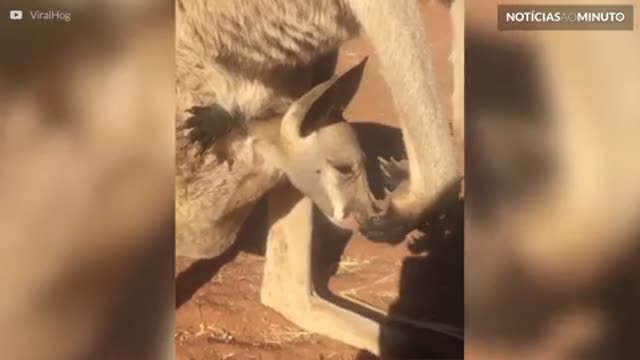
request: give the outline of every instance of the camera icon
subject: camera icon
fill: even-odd
[[[23,16],[23,12],[20,10],[11,10],[9,13],[9,18],[12,20],[22,20]]]

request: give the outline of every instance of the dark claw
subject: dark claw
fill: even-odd
[[[392,191],[398,187],[402,183],[408,181],[409,177],[408,164],[407,160],[396,160],[392,157],[388,160],[378,156],[379,167],[382,173],[383,181],[386,189]]]
[[[231,112],[226,110],[216,103],[206,107],[199,106],[195,106],[187,110],[191,115],[177,130],[190,130],[188,137],[190,144],[197,144],[200,148],[199,155],[210,149],[211,149],[218,140],[228,135],[235,130],[246,132],[246,122],[237,109]]]

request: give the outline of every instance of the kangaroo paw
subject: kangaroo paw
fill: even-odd
[[[407,180],[399,184],[387,197],[377,205],[382,210],[375,214],[368,216],[365,221],[360,224],[359,231],[371,241],[377,241],[386,242],[394,244],[403,241],[408,233],[417,228],[422,218],[425,206],[422,200],[409,191]]]
[[[407,234],[405,238],[408,244],[409,249],[414,253],[418,253],[422,252],[419,245],[426,237],[426,233],[419,229],[415,229]]]
[[[214,146],[217,141],[225,137],[235,130],[241,130],[245,128],[244,120],[235,112],[229,112],[217,104],[205,107],[195,106],[186,111],[191,114],[178,129],[180,131],[185,130],[189,131],[188,136],[190,142],[186,145],[193,144],[199,145],[200,150],[199,155],[213,148],[216,156],[222,161],[229,160],[220,156],[228,157],[225,152]]]
[[[379,166],[381,170],[385,187],[386,198],[378,202],[378,207],[382,211],[372,214],[368,214],[365,221],[362,222],[359,230],[368,238],[373,241],[383,241],[393,243],[397,243],[403,240],[408,233],[416,228],[421,214],[424,207],[416,197],[409,190],[409,173],[407,160],[397,160],[392,157],[388,160],[378,156]]]
[[[409,177],[408,167],[408,163],[405,159],[400,161],[396,160],[392,157],[388,160],[381,157],[378,157],[379,166],[383,175],[383,179],[385,188],[391,191],[397,188],[403,181],[407,181]]]

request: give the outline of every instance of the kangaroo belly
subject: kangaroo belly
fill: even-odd
[[[179,114],[191,106],[207,106],[215,102],[228,110],[236,107],[248,118],[261,117],[283,112],[289,104],[310,89],[314,62],[337,49],[342,42],[358,33],[359,25],[344,0],[249,0],[245,1],[225,0],[192,0],[177,2],[176,15],[176,79],[178,110]]]
[[[220,255],[234,243],[239,230],[259,199],[282,178],[279,173],[258,154],[254,150],[250,141],[245,139],[232,142],[230,151],[231,167],[226,163],[221,163],[210,153],[199,155],[195,148],[178,154],[176,170],[176,255],[195,258],[210,258]]]
[[[197,259],[207,259],[216,257],[223,253],[232,246],[242,225],[255,205],[255,201],[247,201],[241,207],[221,218],[208,217],[216,210],[203,204],[203,201],[191,201],[183,199],[186,203],[177,205],[182,211],[176,209],[176,255]]]
[[[178,0],[176,12],[177,28],[177,47],[203,54],[203,58],[212,60],[234,69],[241,69],[247,74],[259,72],[265,69],[308,63],[317,57],[338,47],[344,40],[357,34],[359,30],[359,24],[344,0],[248,0],[240,2],[236,0],[196,0],[182,1]]]

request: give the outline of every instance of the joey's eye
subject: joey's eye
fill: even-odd
[[[351,165],[349,164],[333,164],[332,162],[331,166],[337,170],[340,174],[345,175],[349,175],[353,173],[353,169]]]

